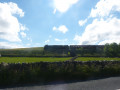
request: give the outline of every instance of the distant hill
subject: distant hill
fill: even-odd
[[[9,49],[0,49],[0,54],[3,56],[24,56],[22,57],[27,56],[42,56],[44,52],[44,48],[42,47],[34,47],[32,48],[23,48]]]

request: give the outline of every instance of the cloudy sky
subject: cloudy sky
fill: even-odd
[[[40,47],[46,45],[46,44],[51,45],[96,45],[115,42],[120,44],[120,0],[68,0],[0,0],[0,48],[11,48],[32,47]]]

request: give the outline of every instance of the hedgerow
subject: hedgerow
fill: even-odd
[[[64,62],[45,62],[33,63],[11,64],[1,63],[0,66],[0,86],[18,85],[24,84],[39,83],[44,84],[52,81],[61,80],[67,81],[72,80],[85,80],[103,77],[118,76],[120,75],[120,61],[88,61],[84,62],[78,61],[66,61]]]

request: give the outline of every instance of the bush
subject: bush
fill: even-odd
[[[120,61],[93,61],[81,62],[75,61],[71,62],[68,61],[64,62],[46,62],[32,63],[24,64],[26,63],[20,64],[10,64],[6,65],[4,64],[0,64],[0,86],[14,85],[19,84],[37,83],[41,83],[43,84],[51,81],[58,80],[62,80],[66,81],[71,80],[86,80],[90,78],[102,77],[115,76],[119,76],[120,74]]]

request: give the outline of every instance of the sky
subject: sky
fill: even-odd
[[[16,48],[37,47],[42,47],[45,45],[103,45],[107,43],[114,43],[112,42],[120,43],[120,0],[68,0],[0,0],[0,48]]]

